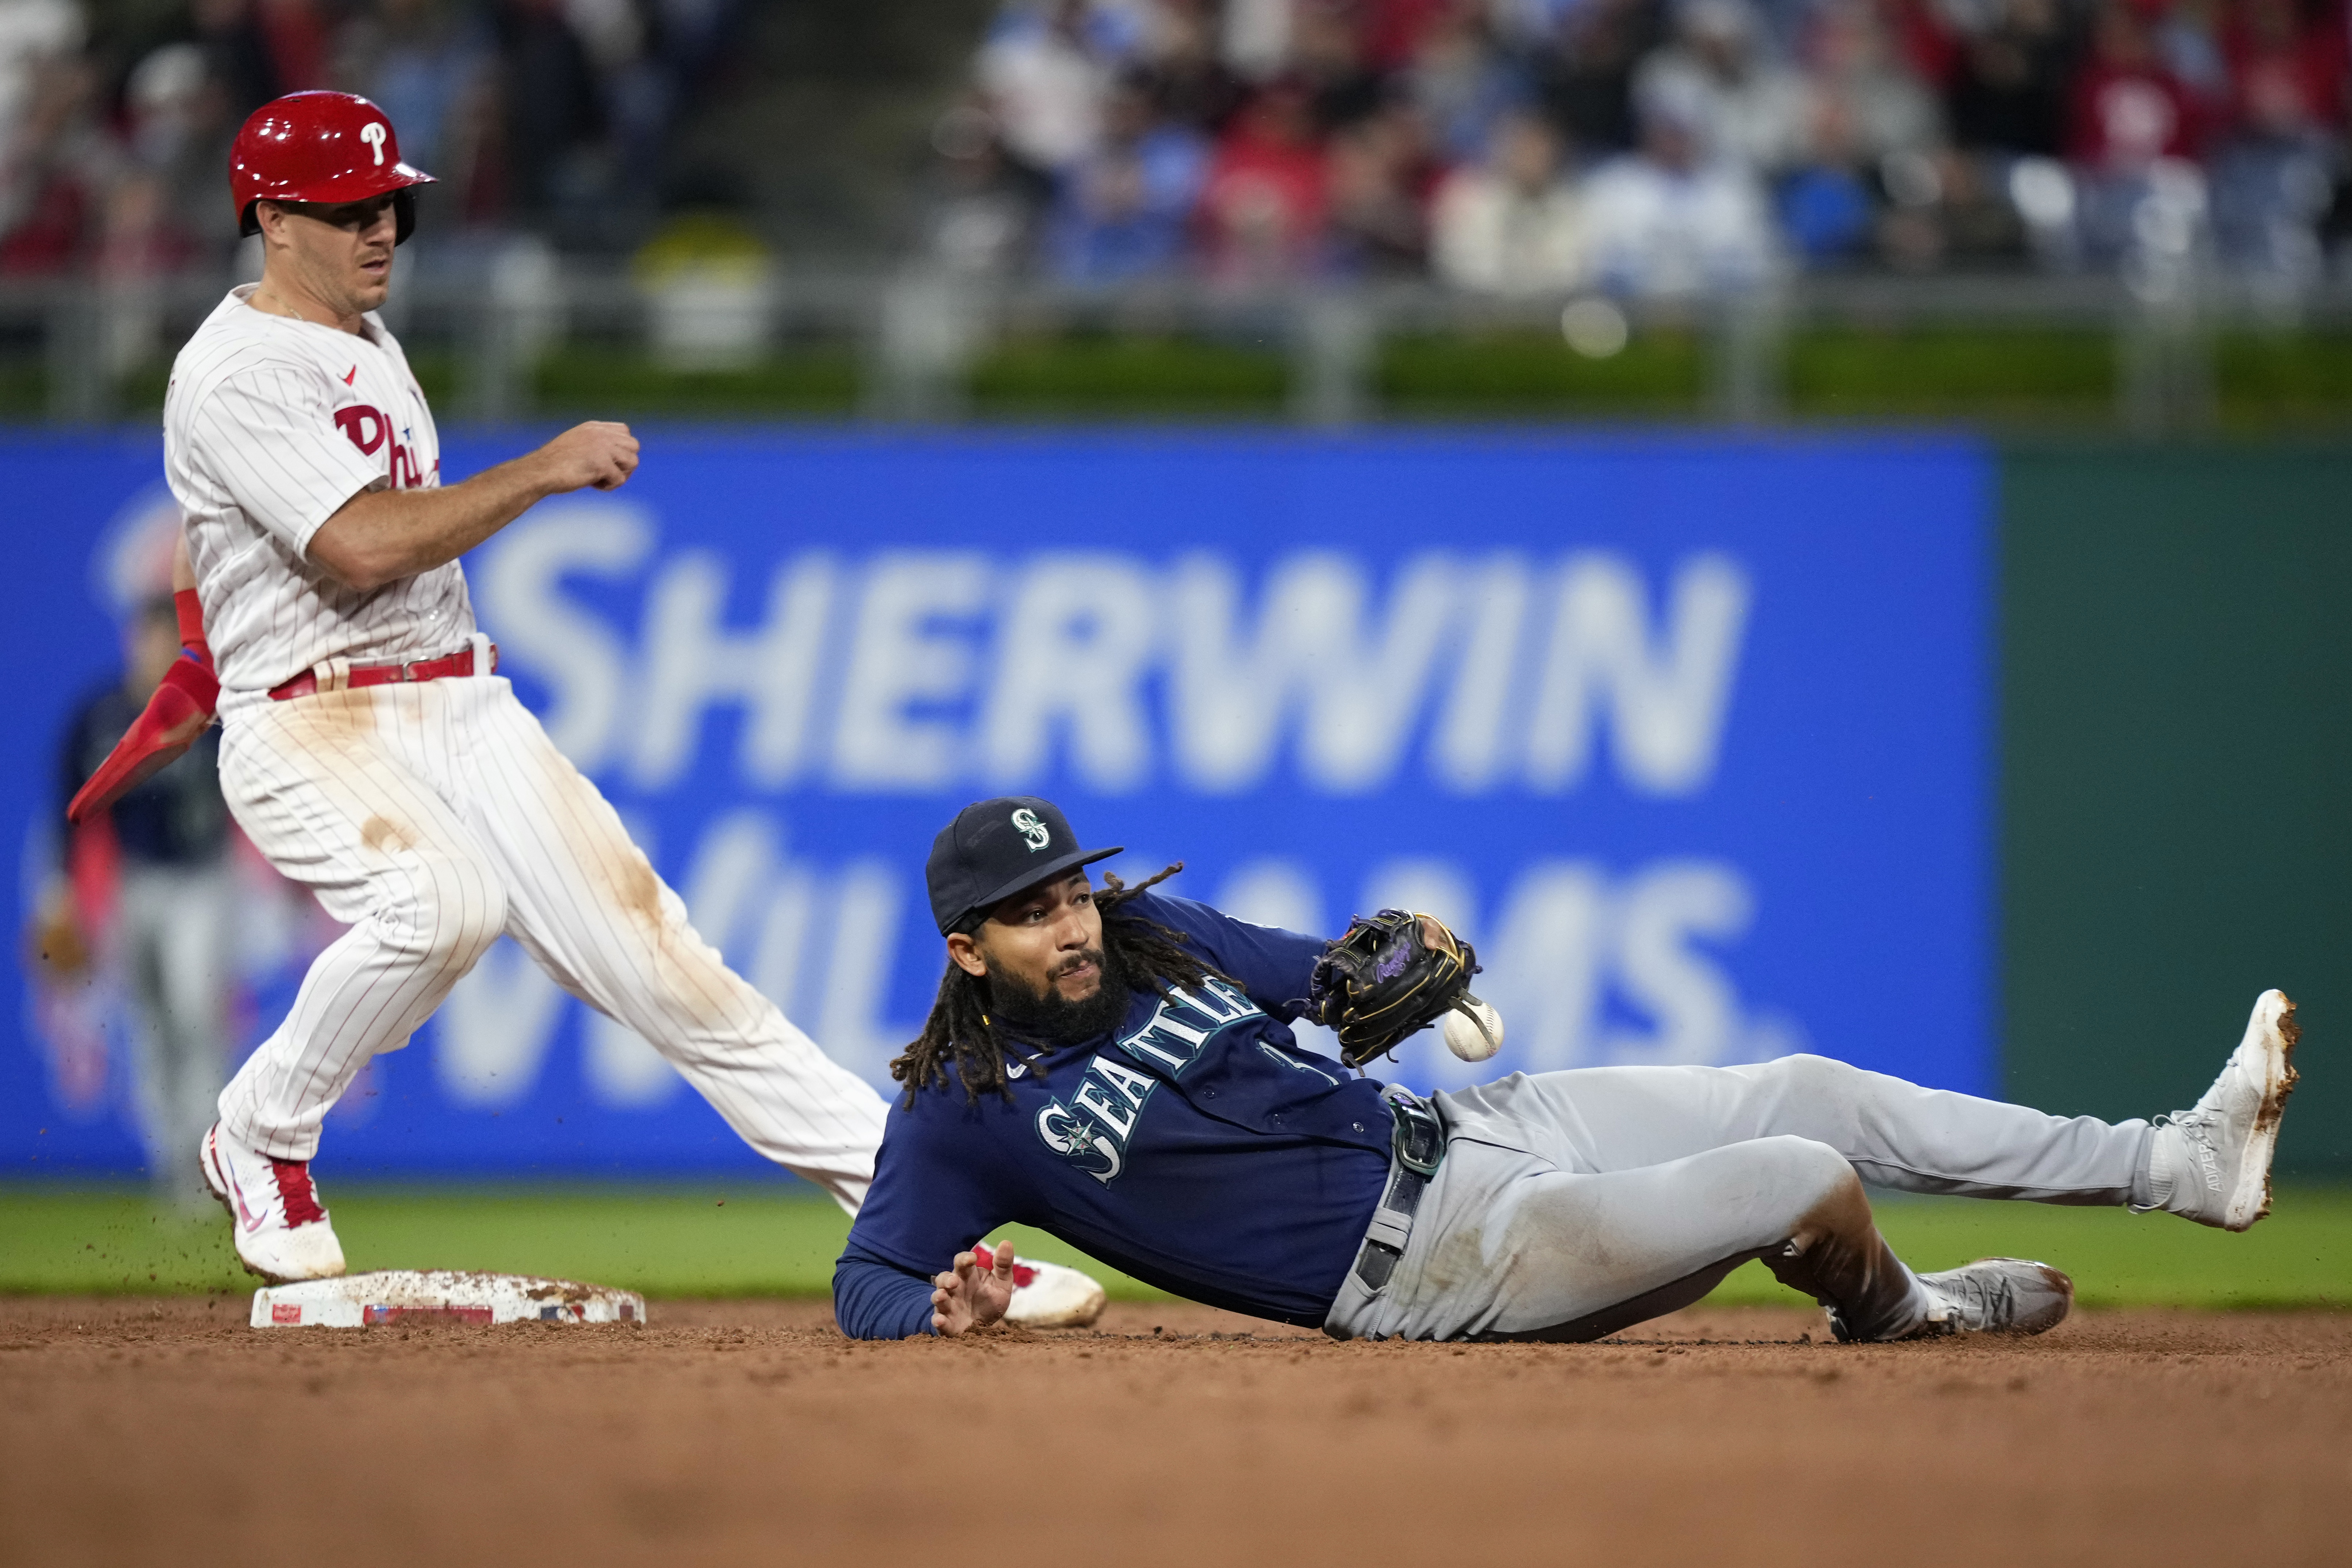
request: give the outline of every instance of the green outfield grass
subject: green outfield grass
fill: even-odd
[[[1896,328],[1816,322],[1790,333],[1780,360],[1786,414],[1796,421],[1977,421],[1993,429],[2038,434],[2112,426],[2119,359],[2112,332],[2075,327],[1923,323]],[[1393,335],[1381,344],[1370,380],[1381,416],[1398,419],[1692,418],[1706,412],[1713,348],[1695,329],[1646,322],[1622,353],[1603,361],[1580,358],[1551,330]],[[1295,366],[1279,341],[1223,342],[1141,331],[1076,331],[1055,335],[1014,334],[995,344],[972,369],[963,388],[974,416],[1007,420],[1280,419],[1288,405]],[[667,369],[636,346],[574,341],[550,353],[528,370],[537,416],[838,420],[856,413],[869,370],[853,343],[796,341],[735,370]],[[2342,432],[2352,423],[2352,335],[2339,331],[2228,329],[2210,340],[2212,412],[2218,429],[2232,434]],[[0,344],[0,421],[43,419],[48,405],[48,366],[21,344]],[[420,340],[408,359],[435,407],[459,412],[472,392],[464,344]],[[115,389],[120,416],[150,421],[161,409],[170,366],[159,360],[131,370]]]
[[[441,1267],[576,1277],[669,1297],[746,1295],[824,1296],[847,1223],[836,1208],[798,1186],[712,1182],[688,1184],[457,1187],[347,1184],[330,1194],[352,1268]],[[2352,1187],[2283,1187],[2274,1215],[2247,1236],[2231,1237],[2160,1216],[1967,1200],[1887,1199],[1879,1205],[1883,1228],[1909,1262],[1932,1270],[1990,1253],[2037,1257],[2072,1273],[2084,1305],[2227,1308],[2352,1307]],[[138,1188],[0,1185],[0,1291],[14,1293],[194,1293],[244,1291],[255,1283],[236,1268],[222,1217],[190,1220],[154,1211]],[[1714,1300],[1783,1304],[1796,1300],[1752,1264],[1727,1279]],[[1019,1248],[1045,1258],[1085,1263],[1079,1253],[1051,1239],[1012,1226]],[[1117,1298],[1160,1299],[1142,1284],[1101,1271]]]

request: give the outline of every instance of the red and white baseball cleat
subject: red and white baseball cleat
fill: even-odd
[[[274,1285],[341,1276],[346,1268],[343,1254],[325,1208],[320,1204],[306,1162],[278,1160],[241,1147],[215,1123],[202,1141],[200,1163],[207,1186],[231,1215],[236,1249],[246,1269]]]
[[[1090,1327],[1100,1316],[1108,1299],[1101,1284],[1077,1269],[1054,1264],[1016,1258],[1013,1272],[1014,1289],[1004,1321],[1030,1328]],[[993,1268],[993,1251],[982,1242],[972,1248],[975,1259],[982,1268]]]

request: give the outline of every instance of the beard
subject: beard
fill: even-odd
[[[1096,993],[1081,1001],[1068,1001],[1057,992],[1050,976],[1044,991],[1034,990],[1014,976],[992,972],[986,977],[990,1011],[995,1022],[1012,1035],[1052,1047],[1073,1046],[1109,1034],[1122,1022],[1131,998],[1124,970],[1115,955],[1106,948],[1087,952],[1059,965],[1056,975],[1082,960],[1094,963],[1100,978]]]

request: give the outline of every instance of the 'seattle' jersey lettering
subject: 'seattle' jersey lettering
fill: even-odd
[[[1157,1079],[1118,1061],[1106,1050],[1095,1054],[1069,1108],[1055,1099],[1040,1110],[1034,1125],[1045,1144],[1108,1185],[1124,1168],[1126,1149]],[[1266,1016],[1244,994],[1212,977],[1195,993],[1176,989],[1154,1005],[1143,1026],[1117,1038],[1116,1048],[1143,1064],[1179,1077],[1225,1028],[1247,1019]]]
[[[1295,1323],[1320,1323],[1358,1252],[1388,1170],[1392,1118],[1377,1085],[1299,1046],[1288,1027],[1324,943],[1313,938],[1234,921],[1202,904],[1147,891],[1126,910],[1185,935],[1191,950],[1228,978],[1157,996],[1135,995],[1118,1028],[1098,1039],[1054,1051],[1012,1076],[1010,1103],[992,1094],[968,1104],[959,1083],[926,1087],[889,1113],[873,1187],[835,1273],[835,1310],[845,1331],[866,1338],[922,1331],[929,1321],[929,1277],[999,1224],[1029,1223],[1123,1270],[1188,1298]]]
[[[454,562],[363,593],[337,583],[308,558],[310,543],[320,527],[354,496],[368,489],[431,488],[440,484],[438,432],[398,342],[372,313],[357,335],[253,309],[250,284],[231,290],[176,357],[164,413],[166,479],[184,512],[206,627],[225,687],[234,693],[265,689],[331,658],[363,663],[437,656],[460,647],[476,628],[463,573]]]

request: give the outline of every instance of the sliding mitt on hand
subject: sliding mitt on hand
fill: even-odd
[[[77,826],[99,815],[144,781],[185,753],[212,721],[219,692],[219,680],[211,669],[184,657],[173,663],[150,699],[145,709],[68,806],[68,818]]]

